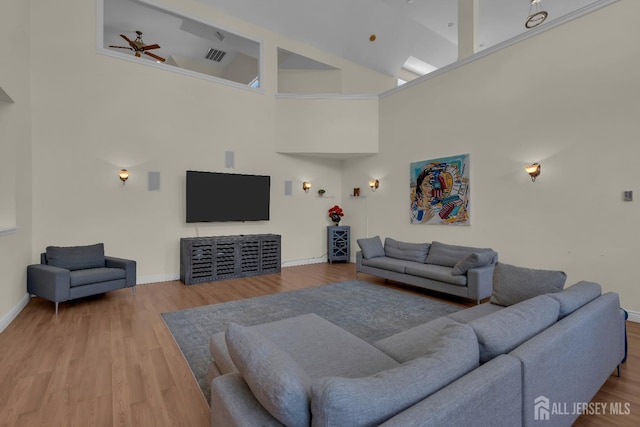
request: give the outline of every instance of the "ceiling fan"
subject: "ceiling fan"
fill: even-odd
[[[136,31],[137,36],[135,40],[132,40],[123,34],[120,34],[121,37],[128,42],[129,46],[120,46],[110,45],[109,48],[114,48],[127,49],[135,52],[135,57],[140,57],[143,53],[161,62],[165,62],[166,59],[147,51],[160,48],[159,44],[145,45],[141,37],[143,33],[140,31]]]

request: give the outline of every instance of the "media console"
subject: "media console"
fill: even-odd
[[[251,235],[216,236],[180,239],[180,279],[186,285],[243,277],[281,272],[281,236],[273,234],[256,234]]]

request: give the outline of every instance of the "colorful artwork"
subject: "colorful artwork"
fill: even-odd
[[[411,163],[410,168],[410,213],[411,223],[433,224],[470,225],[469,204],[469,154],[448,157]]]

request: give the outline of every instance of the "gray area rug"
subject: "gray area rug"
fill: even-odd
[[[210,401],[210,386],[206,378],[210,359],[209,338],[216,333],[224,330],[230,321],[247,326],[265,323],[308,313],[315,313],[370,343],[425,322],[458,311],[459,307],[408,293],[360,281],[349,281],[314,287],[166,313],[161,314],[181,350],[201,388],[206,399]]]

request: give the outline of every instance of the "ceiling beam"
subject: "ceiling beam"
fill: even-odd
[[[479,18],[479,0],[458,0],[458,60],[461,60],[472,55],[476,52],[478,34]]]

